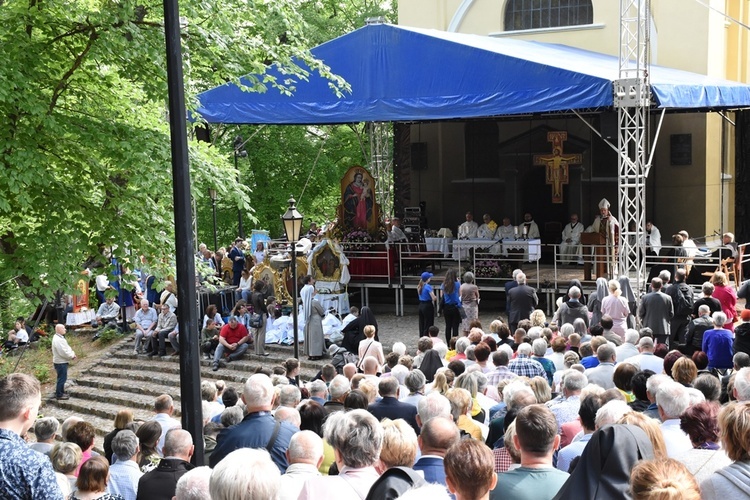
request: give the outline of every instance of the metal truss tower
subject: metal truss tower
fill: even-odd
[[[376,199],[381,208],[381,212],[384,216],[391,217],[394,215],[393,210],[393,150],[394,146],[393,129],[393,124],[384,122],[369,122],[368,127],[370,146],[370,170],[376,181]]]
[[[645,279],[645,263],[639,247],[645,231],[646,180],[648,175],[647,154],[647,128],[651,99],[648,68],[648,59],[650,0],[620,0],[620,35],[619,78],[614,84],[614,104],[618,114],[618,212],[620,229],[618,262],[620,275],[628,276],[635,290],[642,291]]]

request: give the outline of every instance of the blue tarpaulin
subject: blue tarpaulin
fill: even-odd
[[[283,95],[272,87],[262,93],[244,91],[232,82],[199,94],[198,112],[208,123],[255,124],[318,124],[458,119],[606,108],[613,107],[613,81],[618,78],[618,61],[616,57],[561,45],[412,28],[385,24],[366,26],[312,49],[312,55],[329,66],[332,72],[344,78],[352,90],[339,97],[333,92],[327,79],[312,72],[307,81],[298,79],[293,95]],[[673,69],[651,66],[649,70],[654,100],[658,108],[704,110],[750,107],[750,86]],[[268,72],[282,81],[291,77],[272,68]]]

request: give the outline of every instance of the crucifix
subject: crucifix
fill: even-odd
[[[552,143],[552,154],[540,155],[534,155],[533,160],[534,165],[542,165],[546,166],[546,183],[552,186],[552,203],[562,204],[563,200],[563,185],[568,183],[568,165],[578,165],[582,163],[582,155],[578,154],[566,155],[563,154],[563,144],[567,139],[567,132],[563,131],[552,131],[547,133],[547,141]]]

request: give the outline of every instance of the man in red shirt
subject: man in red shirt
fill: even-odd
[[[216,349],[212,367],[213,371],[219,370],[219,364],[226,350],[230,352],[226,360],[228,362],[239,359],[248,348],[248,344],[250,337],[247,329],[243,324],[239,323],[237,316],[231,316],[228,323],[221,328],[219,339],[219,344]]]

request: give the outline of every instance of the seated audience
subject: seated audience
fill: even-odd
[[[383,441],[383,429],[378,420],[365,410],[353,410],[348,412],[337,412],[329,415],[324,427],[324,439],[336,450],[336,463],[339,473],[335,476],[327,476],[311,478],[306,481],[299,495],[299,500],[314,500],[324,498],[328,500],[348,500],[352,498],[365,498],[371,487],[378,478],[378,474],[375,465],[381,452]]]
[[[107,486],[109,478],[109,465],[107,461],[103,456],[97,455],[89,459],[81,466],[76,483],[76,491],[69,498],[69,500],[121,500],[122,496],[107,494]]]
[[[490,495],[491,499],[524,499],[535,498],[540,500],[552,499],[567,480],[568,474],[554,468],[552,462],[554,452],[559,446],[560,438],[555,417],[549,409],[539,404],[526,407],[520,410],[515,420],[516,432],[513,444],[520,450],[522,466],[499,475],[497,482]]]
[[[618,424],[603,426],[594,433],[565,485],[560,490],[556,499],[566,500],[623,498],[623,493],[628,490],[631,471],[634,465],[642,460],[649,460],[654,458],[653,446],[647,434],[640,428],[633,425]]]
[[[719,416],[720,439],[722,447],[733,463],[725,468],[717,471],[701,483],[702,499],[707,500],[712,500],[736,498],[744,498],[750,495],[750,403],[746,402],[729,403],[729,404],[721,409]]]
[[[490,493],[497,484],[498,478],[493,469],[493,457],[491,451],[481,442],[473,440],[460,440],[449,448],[445,456],[445,472],[448,489],[455,496],[456,500],[482,500],[490,498]]]
[[[630,493],[634,500],[677,499],[684,500],[701,500],[701,491],[696,480],[682,463],[673,459],[658,459],[656,460],[645,460],[638,463],[632,470],[630,482]]]

